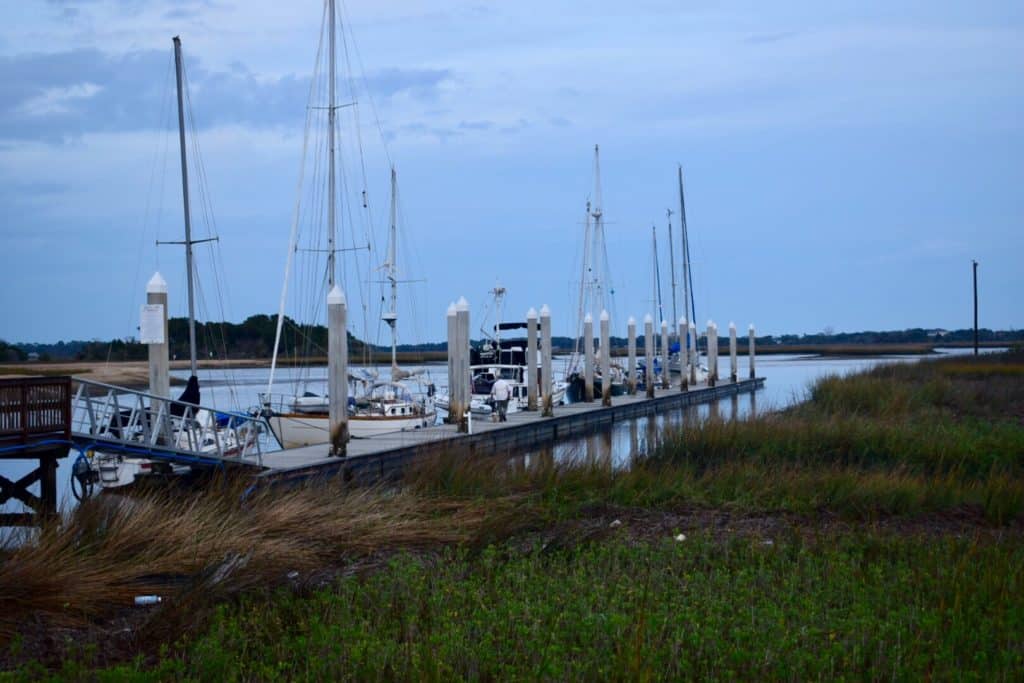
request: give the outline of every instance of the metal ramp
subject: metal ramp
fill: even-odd
[[[177,464],[217,467],[240,467],[263,470],[263,455],[273,434],[264,418],[187,403],[138,391],[75,377],[77,388],[71,402],[71,439],[78,449],[121,454]]]

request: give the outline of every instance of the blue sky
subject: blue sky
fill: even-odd
[[[584,205],[593,188],[593,144],[599,143],[617,333],[650,310],[650,231],[655,223],[667,269],[665,209],[677,207],[675,164],[684,165],[699,321],[754,323],[765,333],[971,325],[970,260],[980,261],[982,326],[1023,328],[1024,180],[1024,6],[1016,2],[782,2],[486,3],[347,0],[343,14],[359,49],[349,45],[365,97],[360,102],[367,189],[375,210],[375,246],[383,249],[389,158],[400,177],[404,277],[426,281],[403,288],[402,341],[441,340],[447,303],[464,294],[478,319],[495,284],[507,287],[506,318],[518,318],[531,306],[551,305],[557,334],[573,332]],[[0,203],[3,256],[0,337],[14,342],[134,336],[145,282],[159,268],[170,283],[173,315],[185,313],[182,257],[177,249],[152,242],[181,238],[180,189],[172,114],[171,36],[182,36],[209,200],[219,237],[219,298],[205,248],[198,249],[206,316],[218,315],[220,298],[231,321],[277,309],[299,172],[305,109],[322,10],[320,1],[232,0],[55,0],[5,4],[0,13]],[[348,275],[349,300],[360,298]]]

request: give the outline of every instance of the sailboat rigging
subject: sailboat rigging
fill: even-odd
[[[307,285],[314,290],[304,301],[313,308],[306,320],[321,318],[325,293],[339,283],[337,254],[365,249],[372,256],[372,237],[367,236],[367,246],[345,243],[339,236],[338,221],[339,213],[338,176],[345,177],[337,168],[337,112],[345,107],[357,111],[356,103],[338,104],[336,97],[336,26],[338,22],[334,0],[327,0],[324,22],[328,41],[327,103],[323,106],[316,101],[321,92],[316,87],[324,32],[322,28],[314,81],[311,87],[304,144],[303,163],[289,245],[274,345],[274,358],[267,392],[260,400],[275,432],[286,447],[326,443],[329,439],[328,396],[305,390],[297,395],[274,397],[274,373],[281,347],[288,287],[295,253],[311,254],[312,267],[305,275]],[[350,372],[348,381],[357,387],[348,402],[349,430],[354,439],[381,433],[425,427],[435,420],[431,386],[417,398],[403,381],[416,375],[399,368],[397,360],[397,286],[399,282],[397,264],[397,172],[391,167],[391,206],[387,258],[381,267],[390,290],[389,308],[381,312],[381,320],[389,326],[391,333],[391,358],[390,379],[381,379],[379,372],[364,370],[357,376]],[[301,207],[306,156],[314,113],[326,110],[326,144],[323,153],[327,160],[326,192],[321,193],[316,183],[310,188],[313,204],[320,200],[326,203],[326,211],[318,212],[315,208],[303,215]],[[314,238],[325,238],[326,248],[300,249],[298,245],[301,218],[311,220]],[[345,207],[351,223],[353,207],[361,205],[367,216],[367,224],[372,223],[367,191],[363,188]],[[317,271],[316,255],[326,253],[326,269]],[[307,388],[310,381],[308,364],[302,370],[302,384]],[[367,340],[361,344],[364,355],[373,351]],[[363,279],[355,278],[363,300]],[[321,157],[318,152],[314,161],[314,175]],[[325,231],[318,221],[326,213]],[[362,305],[364,320],[369,310]],[[304,339],[311,340],[313,335],[307,332]],[[364,333],[370,327],[364,322]],[[344,81],[352,86],[352,78]],[[362,142],[357,149],[362,154]]]

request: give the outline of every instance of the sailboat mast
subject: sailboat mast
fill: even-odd
[[[695,313],[691,306],[690,282],[691,280],[688,243],[688,231],[686,218],[683,185],[682,167],[678,165],[678,178],[680,213],[683,287],[683,316],[691,323],[696,324],[694,317]]]
[[[396,263],[397,219],[397,180],[396,171],[392,167],[391,172],[390,238],[389,243],[388,266],[388,278],[390,282],[390,311],[386,319],[391,328],[392,346],[391,344],[392,368],[397,368],[397,334],[396,330],[397,314],[397,267]]]
[[[664,321],[664,313],[660,282],[660,268],[659,264],[656,232],[656,226],[652,224],[652,248],[653,270],[653,304],[657,307],[659,319]]]
[[[329,82],[328,113],[328,143],[329,153],[328,176],[328,290],[332,289],[335,283],[335,241],[336,237],[335,212],[335,76],[336,63],[335,49],[335,0],[328,0],[329,42]]]
[[[593,244],[591,251],[591,268],[594,294],[593,305],[600,305],[604,310],[609,308],[606,298],[603,265],[601,261],[604,250],[604,233],[600,175],[599,146],[595,144],[594,152],[595,186],[595,196],[591,214],[594,219],[594,224],[592,236]]]
[[[668,224],[668,244],[670,259],[671,287],[672,303],[672,317],[670,329],[675,328],[679,319],[678,315],[676,291],[677,286],[676,279],[676,273],[674,259],[674,254],[673,235],[671,217],[672,213],[672,209],[666,209],[667,220]]]
[[[190,369],[193,376],[197,375],[197,353],[195,329],[193,266],[193,257],[191,233],[191,224],[185,134],[184,106],[183,97],[183,71],[180,36],[173,37],[176,70],[177,98],[182,184],[184,213],[187,284],[189,323]]]

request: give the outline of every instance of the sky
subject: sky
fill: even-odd
[[[1018,2],[550,2],[338,0],[343,29],[339,106],[346,127],[339,142],[343,221],[359,213],[341,244],[371,244],[372,252],[341,252],[341,283],[371,339],[381,331],[375,311],[380,269],[386,257],[389,165],[399,174],[400,243],[400,342],[443,341],[447,304],[465,295],[477,326],[491,311],[489,290],[507,287],[503,318],[520,320],[529,308],[550,305],[556,335],[575,331],[586,202],[595,198],[594,145],[598,143],[614,334],[624,334],[627,316],[672,317],[666,212],[670,208],[679,252],[677,167],[684,171],[697,322],[753,324],[764,334],[971,326],[971,260],[979,261],[980,325],[1003,329],[1024,327],[1024,192],[1024,5]],[[51,0],[3,4],[0,20],[0,339],[23,342],[135,337],[146,282],[158,269],[169,282],[172,315],[186,314],[183,249],[154,243],[183,239],[171,37],[182,36],[194,136],[191,189],[196,236],[220,239],[197,247],[201,317],[235,321],[278,310],[297,197],[302,238],[319,231],[314,201],[323,170],[312,150],[303,161],[304,129],[324,10],[319,0]],[[285,312],[322,314],[323,291],[292,285]],[[657,227],[664,313],[652,307],[652,225]]]

